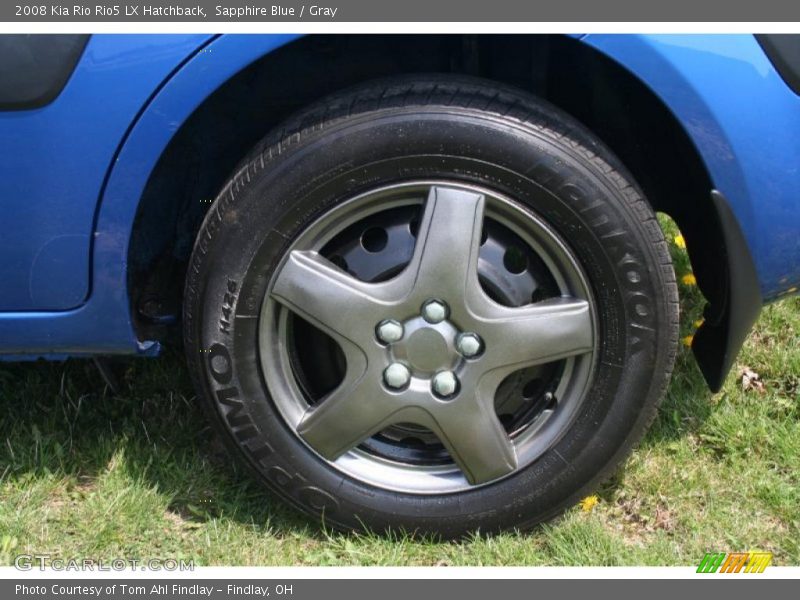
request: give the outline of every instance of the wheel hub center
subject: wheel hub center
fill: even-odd
[[[429,372],[448,366],[452,362],[453,354],[447,342],[441,333],[432,327],[422,327],[411,334],[407,340],[406,349],[409,363],[417,370],[424,372]]]
[[[420,316],[406,320],[402,325],[404,334],[401,339],[390,345],[391,360],[399,361],[409,366],[416,377],[429,377],[441,370],[454,368],[458,363],[460,358],[456,349],[455,344],[459,332],[453,324],[446,320],[438,323],[430,323]]]

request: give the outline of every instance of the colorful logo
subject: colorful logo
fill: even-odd
[[[705,554],[697,569],[696,573],[762,573],[771,562],[773,557],[771,552],[712,553]]]

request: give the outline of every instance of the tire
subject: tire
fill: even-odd
[[[201,401],[219,433],[262,483],[290,504],[336,528],[383,532],[391,529],[455,538],[471,532],[523,529],[559,514],[611,475],[652,422],[674,364],[678,335],[678,296],[668,248],[650,205],[613,154],[590,132],[563,112],[524,92],[475,78],[422,76],[369,83],[328,98],[292,118],[249,155],[215,200],[196,239],[185,288],[184,328],[189,367]],[[401,225],[421,240],[391,251],[368,251],[366,222],[387,223],[383,231],[389,239]],[[467,357],[463,334],[474,328],[476,356]],[[443,307],[418,304],[428,288]],[[382,305],[393,324],[384,330],[375,310]],[[510,254],[522,255],[523,271],[508,262]],[[369,243],[378,248],[393,244],[379,235]],[[399,374],[380,371],[396,361]],[[365,433],[370,435],[352,449],[348,445]]]

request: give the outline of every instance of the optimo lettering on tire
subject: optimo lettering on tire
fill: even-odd
[[[524,528],[557,514],[611,473],[650,424],[672,368],[677,340],[677,291],[668,250],[650,206],[619,162],[592,134],[562,112],[518,90],[470,78],[429,77],[379,81],[332,96],[292,118],[248,156],[215,201],[197,238],[186,288],[185,341],[193,378],[210,417],[232,449],[265,485],[299,508],[338,528],[426,532],[454,538],[469,532]]]

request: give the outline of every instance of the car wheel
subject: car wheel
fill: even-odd
[[[677,343],[677,291],[668,249],[652,210],[624,168],[597,138],[563,112],[524,92],[478,79],[428,76],[375,82],[333,96],[290,119],[247,157],[216,199],[198,235],[187,277],[184,322],[188,361],[201,399],[223,437],[266,486],[292,504],[338,528],[434,533],[451,539],[469,532],[525,528],[561,512],[612,472],[651,422],[673,366]]]

